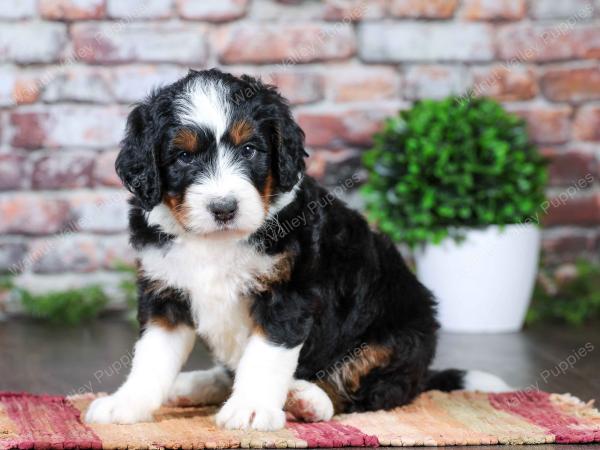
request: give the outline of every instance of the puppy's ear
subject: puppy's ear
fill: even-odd
[[[275,134],[277,141],[276,165],[276,169],[279,185],[282,191],[289,191],[298,181],[305,169],[304,157],[309,155],[305,152],[304,145],[304,132],[295,121],[292,116],[289,108],[284,101],[280,106],[280,113],[277,121]]]
[[[121,144],[121,149],[115,164],[116,171],[126,188],[137,197],[141,205],[145,210],[149,211],[161,201],[161,188],[155,144],[155,139],[148,106],[140,104],[130,113],[127,121],[126,134]]]

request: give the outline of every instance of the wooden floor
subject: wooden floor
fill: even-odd
[[[90,392],[114,391],[122,382],[129,370],[132,348],[138,331],[129,323],[115,320],[104,320],[85,327],[69,329],[42,325],[29,321],[14,320],[0,323],[0,391],[28,391],[38,393],[67,394]],[[587,328],[578,330],[548,327],[513,334],[481,335],[442,334],[435,366],[485,370],[499,375],[515,388],[540,390],[563,393],[568,392],[586,401],[595,398],[600,400],[600,329]],[[210,357],[199,344],[186,368],[210,368]],[[555,448],[553,446],[537,446],[535,450]],[[560,446],[560,449],[573,448],[578,446]]]

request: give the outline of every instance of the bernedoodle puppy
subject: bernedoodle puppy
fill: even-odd
[[[152,413],[164,403],[222,405],[215,419],[221,427],[275,430],[284,427],[287,411],[301,421],[329,420],[334,413],[387,409],[408,403],[423,390],[477,388],[497,391],[507,387],[499,378],[483,373],[454,370],[434,371],[429,368],[435,352],[437,325],[433,295],[415,279],[391,241],[370,229],[365,219],[305,175],[304,133],[293,119],[288,104],[274,88],[248,76],[237,77],[214,70],[190,71],[186,77],[151,94],[131,112],[115,170],[133,195],[130,212],[131,245],[138,251],[139,318],[141,330],[129,376],[117,393],[95,400],[85,416],[90,423],[129,423],[152,420]],[[198,335],[212,352],[216,367],[205,371],[180,373]]]

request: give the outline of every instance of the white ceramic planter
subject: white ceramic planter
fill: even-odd
[[[521,330],[530,301],[537,273],[541,236],[539,228],[531,224],[524,225],[516,224],[503,227],[493,226],[480,230],[475,229],[466,231],[466,239],[459,243],[447,238],[439,245],[428,245],[415,253],[418,279],[433,292],[439,303],[439,319],[443,330],[454,332],[512,332]]]

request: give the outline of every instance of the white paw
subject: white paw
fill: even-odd
[[[221,427],[229,429],[253,429],[261,431],[273,431],[281,429],[285,426],[286,419],[285,414],[282,409],[270,407],[245,401],[232,396],[225,404],[219,412],[216,417],[217,424]]]
[[[194,405],[217,405],[223,403],[231,393],[231,386],[232,382],[229,376],[225,372],[217,368],[204,371],[184,372],[179,374],[170,391],[167,403],[171,405],[185,406]]]
[[[298,419],[310,422],[327,421],[333,417],[334,413],[334,409],[333,404],[328,395],[318,386],[310,382],[303,380],[294,380],[291,387],[287,402],[284,408]]]
[[[99,398],[93,401],[88,410],[85,417],[85,421],[89,423],[110,424],[108,423],[129,424],[140,422],[149,422],[153,420],[153,412],[155,408],[142,396],[132,396],[118,392],[110,396]]]

